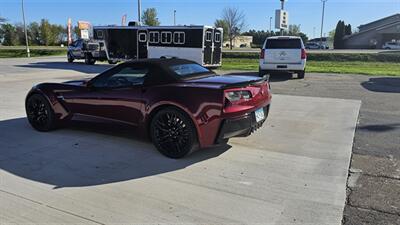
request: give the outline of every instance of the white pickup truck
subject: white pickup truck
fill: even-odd
[[[303,79],[305,75],[306,61],[307,56],[303,42],[300,37],[286,36],[278,36],[276,37],[271,37],[267,38],[264,44],[260,54],[259,69],[259,75],[261,76],[275,72],[282,72],[297,73],[299,79]]]

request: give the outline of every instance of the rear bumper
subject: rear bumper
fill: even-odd
[[[302,60],[302,62],[297,64],[293,64],[277,63],[266,63],[261,60],[260,61],[260,70],[267,71],[304,71],[306,66],[306,61],[304,60]]]
[[[230,119],[224,119],[221,124],[219,131],[219,133],[217,137],[216,144],[221,143],[223,143],[223,140],[226,139],[234,137],[244,137],[248,136],[261,127],[268,117],[270,105],[268,105],[262,109],[264,109],[264,111],[265,119],[259,122],[256,122],[255,113],[255,111],[246,114],[242,116]]]

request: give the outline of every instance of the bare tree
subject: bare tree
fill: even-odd
[[[240,35],[240,33],[245,27],[245,17],[244,13],[236,8],[226,7],[223,11],[222,15],[222,19],[226,22],[228,31],[223,31],[228,33],[228,38],[230,42],[230,49],[234,48],[233,47],[233,41],[236,37]]]

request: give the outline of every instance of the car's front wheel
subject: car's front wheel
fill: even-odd
[[[56,118],[53,110],[50,105],[48,101],[43,95],[39,94],[32,94],[26,101],[26,112],[28,120],[32,127],[39,131],[49,131],[55,128],[56,128]]]
[[[85,57],[85,64],[90,65],[94,65],[96,61],[92,56],[91,54],[86,54]]]
[[[74,59],[71,54],[72,53],[68,53],[67,55],[67,59],[69,63],[71,63],[75,60]]]
[[[153,118],[150,125],[150,133],[152,141],[157,149],[164,155],[170,158],[181,158],[195,150],[197,143],[197,133],[194,125],[190,118],[183,112],[173,107],[169,107],[158,112]]]

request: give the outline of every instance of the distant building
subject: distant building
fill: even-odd
[[[345,48],[352,49],[362,49],[381,48],[386,42],[394,40],[400,41],[400,14],[396,14],[367,24],[359,26],[359,32],[353,34],[348,36],[345,36],[344,40]]]
[[[253,36],[238,36],[234,38],[232,43],[233,47],[245,47],[250,48],[253,41]],[[224,47],[230,47],[230,41],[228,40],[229,41],[225,41],[223,44]]]

